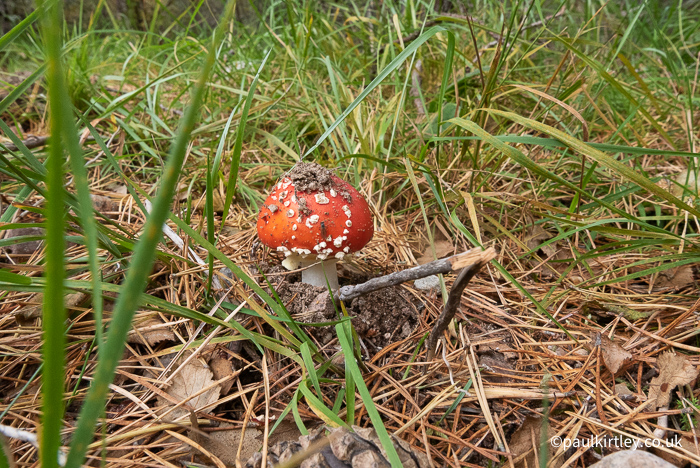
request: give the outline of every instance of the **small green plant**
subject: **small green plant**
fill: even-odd
[[[681,424],[684,431],[692,431],[698,428],[699,426],[697,414],[700,414],[700,400],[695,396],[693,395],[683,400],[677,400],[676,405],[677,409],[681,409],[688,408],[688,404],[690,406],[691,412],[685,414],[681,414]]]

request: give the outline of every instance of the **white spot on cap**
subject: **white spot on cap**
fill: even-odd
[[[313,215],[308,218],[307,217],[306,223],[305,223],[308,228],[311,229],[313,224],[316,224],[319,220],[320,219],[318,215]]]
[[[276,205],[272,204],[271,203],[268,207],[269,210],[273,213],[277,211],[278,207]]]
[[[349,253],[350,249],[349,245],[348,247],[347,245],[343,250],[343,252],[347,253],[345,254]]]
[[[280,182],[279,184],[278,182],[277,189],[281,189],[283,184]]]
[[[333,243],[335,247],[340,248],[344,239],[340,236],[339,236],[335,239],[334,239]]]
[[[286,189],[290,184],[292,182],[288,181],[285,181],[287,182],[283,182],[282,187]]]
[[[324,193],[319,193],[315,194],[315,199],[316,203],[321,204],[321,205],[328,204],[330,200],[328,199]]]
[[[332,187],[330,190],[330,194],[332,197],[336,197],[337,193]]]
[[[345,229],[344,228],[343,234],[348,234],[349,232],[349,230]]]
[[[291,218],[292,217],[295,215],[294,210],[290,209],[287,212],[287,216]]]
[[[339,259],[343,259],[343,258],[345,255],[345,253],[343,252],[338,252],[335,254],[335,258]]]
[[[294,236],[293,234],[291,237],[292,240],[295,240],[296,238],[295,234]]]
[[[292,199],[291,197],[292,202],[297,203],[298,201],[297,197],[294,195],[292,195]]]
[[[277,197],[273,195],[272,195],[269,197],[273,200],[277,200]]]
[[[326,239],[328,242],[332,241],[332,236],[329,235]]]
[[[352,226],[352,222],[349,220],[347,220],[346,223],[345,223],[348,228]]]
[[[283,200],[288,194],[288,191],[284,191],[279,194],[279,200]]]
[[[349,218],[347,219],[351,218],[351,212],[348,206],[346,205],[345,204],[342,208],[342,209],[347,217]]]
[[[284,206],[288,207],[290,205],[290,201],[288,200],[284,202]]]
[[[288,249],[284,246],[278,246],[276,249],[277,251],[282,252],[288,251]]]
[[[297,228],[297,224],[293,224],[292,229],[294,231],[296,231],[298,227]]]
[[[319,246],[322,248],[325,248],[327,246],[326,242],[322,242],[320,244],[319,242]]]
[[[324,253],[319,253],[317,256],[318,259],[321,260],[325,260],[328,256],[328,254]]]

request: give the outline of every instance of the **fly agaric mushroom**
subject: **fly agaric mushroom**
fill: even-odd
[[[326,279],[334,291],[339,288],[335,263],[344,257],[363,248],[373,236],[373,222],[368,204],[358,191],[330,171],[315,163],[299,163],[276,184],[260,211],[257,223],[258,236],[264,245],[282,252],[286,255],[283,266],[290,270],[310,266],[302,271],[302,282],[316,286],[326,287]]]

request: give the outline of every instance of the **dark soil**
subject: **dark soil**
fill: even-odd
[[[358,334],[363,340],[369,352],[373,354],[390,343],[402,340],[409,336],[418,325],[418,311],[399,285],[370,293],[352,300],[346,307],[349,315],[353,317],[352,323]],[[320,323],[338,320],[338,314],[330,299],[330,295],[326,289],[299,282],[294,283],[285,281],[276,288],[278,294],[295,320],[301,323]],[[324,345],[335,337],[335,331],[331,325],[322,327],[308,327],[307,332],[315,336]]]
[[[299,163],[293,167],[287,175],[292,181],[297,191],[304,192],[329,191],[335,185],[332,177],[334,173],[316,163]]]
[[[330,170],[323,167],[316,163],[297,163],[287,175],[292,181],[296,192],[327,192],[333,189],[349,203],[352,203],[352,198],[346,187],[340,184],[343,182]],[[300,203],[300,211],[309,209]]]

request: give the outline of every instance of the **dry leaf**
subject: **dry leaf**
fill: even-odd
[[[188,414],[190,409],[197,410],[213,403],[219,399],[220,391],[220,386],[218,385],[211,387],[214,381],[212,371],[204,364],[197,359],[193,359],[176,374],[172,381],[171,385],[165,391],[175,401],[179,402],[186,401],[185,405],[180,406],[163,417],[164,420],[170,422]],[[161,412],[165,412],[170,407],[175,405],[161,396],[157,396],[158,404],[167,408]],[[180,359],[176,367],[185,359]],[[209,388],[202,393],[200,393],[204,388]]]
[[[214,190],[213,193],[213,211],[216,212],[223,212],[225,207],[225,196],[221,194],[219,190]]]
[[[164,341],[175,341],[176,337],[175,333],[168,328],[169,325],[164,323],[158,318],[150,318],[142,323],[137,327],[129,332],[128,338],[128,342],[131,343],[147,344],[151,346]]]
[[[209,362],[210,369],[212,370],[214,380],[219,380],[232,375],[236,372],[232,362],[228,359],[215,353],[215,355]],[[221,383],[221,395],[227,395],[234,382],[234,379],[230,379]]]
[[[671,352],[666,352],[657,358],[657,366],[659,370],[659,375],[651,380],[648,399],[655,399],[654,408],[664,407],[668,407],[670,402],[670,393],[676,386],[688,384],[698,377],[699,372],[692,362],[682,355]]]
[[[30,298],[27,302],[27,306],[16,312],[15,319],[21,325],[27,325],[35,319],[41,317],[43,308],[43,293],[37,293]],[[64,298],[64,306],[69,310],[73,309],[83,302],[87,297],[87,295],[83,293],[75,293],[71,294],[67,294]]]
[[[690,171],[686,168],[676,176],[675,179],[676,184],[671,184],[670,190],[673,195],[679,198],[690,196],[693,197],[697,195],[700,188],[698,178],[698,173],[695,171]],[[683,189],[687,187],[687,191]]]
[[[119,183],[115,182],[107,185],[105,189],[116,195],[126,195],[128,194],[128,190],[126,185]]]
[[[633,392],[631,392],[625,383],[616,383],[614,389],[614,393],[621,396],[632,395],[633,395]]]
[[[227,424],[223,424],[219,427],[232,427],[228,430],[219,430],[208,433],[208,437],[202,437],[198,439],[200,444],[208,451],[219,459],[227,466],[236,466],[236,456],[241,437],[241,428],[233,428],[233,425]],[[241,460],[244,462],[255,453],[262,449],[263,441],[262,432],[256,428],[248,427],[243,435],[243,440],[241,454]]]
[[[628,364],[632,360],[633,355],[611,340],[605,335],[600,335],[601,345],[601,350],[604,364],[612,374],[617,374],[619,370]]]
[[[27,256],[33,255],[40,248],[43,241],[41,240],[30,240],[15,244],[10,244],[5,247],[5,251],[12,255]],[[8,239],[25,236],[41,237],[45,235],[45,230],[40,227],[25,227],[21,228],[7,230],[6,239]]]
[[[692,265],[683,265],[678,267],[663,271],[659,273],[654,283],[654,287],[661,288],[681,289],[687,286],[694,284],[695,280],[695,276]]]
[[[454,247],[450,240],[438,240],[434,242],[435,254],[437,259],[452,255],[454,252]],[[435,260],[433,253],[432,247],[428,246],[423,253],[417,260],[418,264],[423,264],[431,262]]]
[[[547,240],[553,237],[540,225],[536,224],[531,227],[528,234],[525,238],[525,243],[528,249],[532,250],[537,249],[542,242]]]
[[[509,443],[509,447],[514,460],[524,455],[524,457],[514,465],[518,468],[530,468],[540,466],[537,462],[540,454],[539,451],[542,422],[541,418],[537,418],[528,416],[520,427],[513,435]],[[560,458],[552,459],[557,449],[551,444],[547,442],[548,456],[549,463],[546,465],[551,468],[558,468],[562,464]],[[555,432],[549,424],[547,436],[549,438],[554,436]]]

